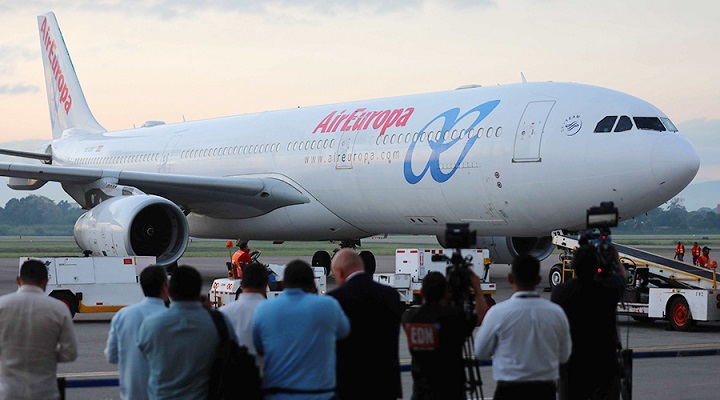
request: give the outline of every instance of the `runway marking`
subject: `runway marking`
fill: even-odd
[[[703,344],[697,343],[699,344],[687,344],[681,345],[683,344],[661,346],[641,347],[632,347],[631,349],[634,351],[645,351],[664,350],[687,349],[707,348],[706,347],[712,348],[716,348],[720,347],[720,343],[709,343]]]

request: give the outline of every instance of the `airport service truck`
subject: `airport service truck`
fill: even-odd
[[[691,264],[666,258],[628,246],[613,244],[627,273],[624,297],[617,307],[618,314],[630,316],[637,321],[650,322],[660,319],[668,320],[673,330],[688,331],[699,321],[720,321],[720,292],[717,288],[716,269],[709,269],[695,266]],[[561,262],[551,267],[549,278],[551,287],[572,278],[573,272],[571,260],[573,252],[579,245],[577,237],[565,234],[561,231],[552,232],[553,243],[564,252],[560,256]]]
[[[139,276],[142,270],[156,262],[156,258],[152,256],[104,257],[51,257],[33,258],[45,263],[48,270],[48,284],[46,288],[47,294],[64,302],[74,317],[76,313],[105,312],[115,312],[125,306],[136,303],[142,300],[144,296],[139,281]],[[31,257],[21,257],[19,261],[19,267]]]
[[[437,271],[446,274],[448,263],[445,259],[433,261],[433,255],[437,259],[441,259],[445,256],[450,257],[454,249],[434,248],[423,249],[415,248],[406,249],[396,249],[394,273],[375,273],[372,278],[377,282],[388,285],[396,289],[399,293],[402,301],[408,305],[420,304],[422,300],[421,293],[422,279],[431,271]],[[488,249],[461,249],[461,254],[472,269],[481,279],[481,286],[489,305],[495,304],[491,296],[496,293],[496,284],[488,281],[491,262]]]
[[[214,279],[208,294],[208,298],[211,306],[217,308],[236,300],[240,292],[241,279],[225,278]],[[267,298],[277,297],[282,291],[282,282],[285,265],[273,264],[264,264],[268,271],[269,281],[267,292]],[[325,294],[327,290],[327,279],[324,267],[312,267],[316,285],[319,294]]]

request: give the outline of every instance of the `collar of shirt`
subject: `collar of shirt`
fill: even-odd
[[[36,293],[44,294],[45,292],[43,289],[38,286],[33,285],[29,284],[23,284],[18,288],[17,292]]]
[[[518,291],[514,293],[513,292],[512,298],[536,298],[540,297],[537,291]]]
[[[346,278],[346,281],[349,280],[358,275],[363,274],[366,272],[364,271],[356,271],[352,273]]]

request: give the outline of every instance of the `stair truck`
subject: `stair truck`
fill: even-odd
[[[620,260],[627,272],[626,288],[623,299],[618,305],[618,314],[631,316],[634,320],[651,322],[660,319],[667,320],[673,330],[688,331],[699,321],[720,321],[720,292],[717,288],[718,281],[715,268],[709,269],[663,257],[631,247],[613,243],[619,254]],[[553,243],[564,252],[560,256],[560,262],[552,266],[549,273],[549,280],[551,287],[572,278],[572,251],[579,246],[577,237],[560,231],[553,231],[552,236]]]

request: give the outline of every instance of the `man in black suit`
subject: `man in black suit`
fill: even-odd
[[[331,266],[338,287],[327,294],[337,299],[350,321],[350,335],[337,343],[337,394],[341,400],[364,399],[395,399],[402,398],[398,345],[399,339],[400,323],[404,308],[397,291],[389,286],[378,283],[373,280],[372,275],[365,272],[363,261],[354,250],[347,248],[339,250],[332,259]],[[369,360],[370,367],[365,363],[359,360]]]

